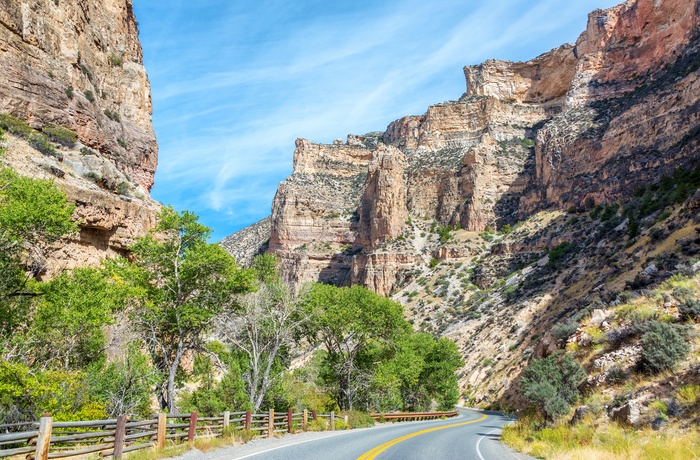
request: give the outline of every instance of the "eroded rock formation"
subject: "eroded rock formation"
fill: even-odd
[[[8,134],[6,163],[26,175],[54,177],[57,183],[77,205],[75,217],[80,221],[80,233],[61,242],[47,261],[48,272],[96,262],[105,256],[125,253],[127,246],[153,226],[158,205],[148,198],[157,164],[157,145],[151,121],[151,96],[149,82],[143,65],[142,52],[131,0],[69,0],[53,1],[1,0],[0,5],[0,112],[25,120],[38,131],[52,124],[77,132],[77,144],[72,148],[60,147],[58,157],[46,156],[29,147],[26,141]]]
[[[525,63],[490,60],[464,69],[467,91],[459,100],[431,106],[423,116],[406,116],[390,124],[384,132],[348,137],[346,144],[320,145],[298,140],[293,175],[279,186],[273,205],[269,251],[281,256],[284,275],[295,283],[318,280],[340,284],[362,283],[385,295],[415,267],[452,252],[426,243],[425,226],[409,225],[412,220],[428,223],[433,231],[440,226],[457,226],[474,231],[501,228],[542,209],[580,207],[621,198],[637,187],[679,167],[697,163],[700,126],[700,38],[700,1],[629,0],[617,7],[591,12],[587,28],[574,45],[564,45]]]

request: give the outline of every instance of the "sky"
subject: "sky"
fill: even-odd
[[[133,0],[153,99],[153,122],[159,146],[159,162],[151,197],[177,209],[195,212],[203,223],[213,229],[212,242],[220,239],[269,215],[277,185],[291,174],[295,139],[301,137],[325,144],[352,134],[383,131],[390,122],[404,116],[423,114],[429,105],[457,99],[467,90],[462,68],[491,59],[525,61],[562,44],[574,42],[585,28],[589,11],[616,5],[619,1],[599,0],[379,0],[292,0],[173,0],[167,1]]]

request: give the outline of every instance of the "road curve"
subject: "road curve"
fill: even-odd
[[[414,459],[465,460],[490,460],[525,459],[532,458],[512,451],[498,441],[501,427],[511,420],[499,413],[460,409],[460,416],[445,420],[383,424],[377,427],[338,432],[306,433],[274,439],[262,439],[240,446],[222,448],[205,454],[198,451],[190,451],[182,456],[182,460],[288,460],[293,459],[316,460],[410,460]]]

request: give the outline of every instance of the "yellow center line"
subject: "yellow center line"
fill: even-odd
[[[484,420],[489,416],[483,414],[481,417],[475,420],[447,425],[440,426],[427,429],[411,433],[391,440],[372,449],[361,456],[356,460],[373,460],[380,454],[391,447],[401,442],[414,437],[439,430],[467,425]]]

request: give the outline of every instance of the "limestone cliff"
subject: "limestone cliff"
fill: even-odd
[[[77,133],[76,144],[69,147],[56,145],[60,150],[57,156],[42,155],[21,139],[8,134],[7,154],[4,161],[25,175],[53,177],[77,206],[75,217],[80,221],[80,234],[66,240],[56,247],[48,262],[48,271],[95,262],[106,255],[124,252],[134,237],[144,234],[154,223],[157,204],[148,199],[157,163],[157,145],[151,121],[151,96],[131,0],[72,0],[50,1],[0,0],[0,112],[25,120],[37,131],[56,125]]]
[[[273,204],[269,251],[280,255],[287,278],[295,282],[319,280],[338,283],[361,282],[385,294],[390,292],[413,262],[427,262],[432,256],[449,253],[420,239],[419,225],[401,225],[410,220],[435,222],[435,226],[452,226],[477,231],[512,224],[541,209],[589,206],[629,195],[634,188],[682,165],[690,166],[698,160],[697,148],[700,105],[698,74],[700,2],[631,0],[616,7],[591,13],[588,26],[575,45],[564,45],[525,63],[488,60],[481,65],[465,67],[466,93],[457,101],[431,106],[423,116],[408,116],[391,123],[383,133],[347,137],[348,141],[325,146],[297,140],[293,175],[281,184]],[[366,266],[380,259],[384,262],[382,281],[368,281]]]

